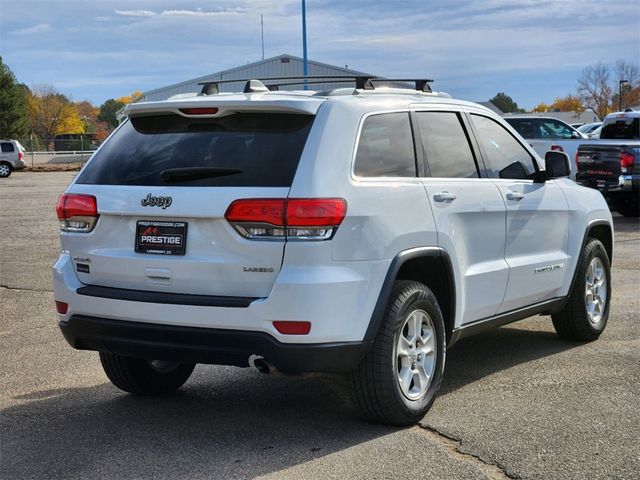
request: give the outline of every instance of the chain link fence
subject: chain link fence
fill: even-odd
[[[24,161],[31,166],[47,164],[57,164],[80,163],[86,162],[99,146],[101,142],[96,139],[95,135],[87,134],[79,134],[75,135],[60,135],[53,138],[43,138],[32,135],[16,139],[24,147]]]

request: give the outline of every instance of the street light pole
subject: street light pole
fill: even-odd
[[[619,80],[619,111],[622,111],[622,103],[623,105],[622,98],[622,85],[628,83],[628,81],[626,80]]]
[[[306,26],[306,4],[305,0],[302,0],[302,23],[303,45],[303,74],[305,78],[304,90],[308,90],[308,86],[306,83],[306,78],[308,75],[308,68],[307,49]]]

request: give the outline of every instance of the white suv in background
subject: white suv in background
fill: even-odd
[[[24,156],[25,148],[16,140],[0,140],[0,177],[9,177],[14,170],[20,170],[25,168]]]
[[[188,378],[197,362],[294,372],[345,372],[351,376],[355,400],[367,420],[402,425],[418,421],[431,406],[443,377],[446,350],[463,335],[537,314],[550,314],[560,337],[584,341],[597,339],[607,324],[611,294],[612,219],[602,195],[568,180],[569,160],[564,153],[550,152],[541,171],[536,153],[505,121],[486,108],[429,91],[424,82],[416,81],[416,90],[373,88],[373,79],[356,79],[362,88],[327,91],[275,92],[254,80],[239,94],[204,94],[126,106],[127,119],[100,148],[58,201],[62,251],[53,269],[56,306],[62,332],[72,347],[98,351],[107,376],[120,389],[142,395],[177,390]]]

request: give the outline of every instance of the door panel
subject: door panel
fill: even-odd
[[[502,195],[507,209],[505,258],[510,268],[509,280],[503,304],[500,308],[499,313],[505,312],[536,303],[557,296],[562,288],[568,261],[567,249],[568,235],[568,209],[566,201],[559,187],[552,181],[538,184],[528,180],[506,180],[494,179]]]
[[[432,206],[438,232],[438,245],[448,252],[454,265],[457,265],[456,274],[457,311],[462,313],[461,324],[467,323],[496,314],[503,300],[508,278],[508,266],[504,258],[505,238],[505,207],[500,192],[490,179],[447,179],[425,178],[423,182]]]

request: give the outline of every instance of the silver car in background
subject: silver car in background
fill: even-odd
[[[24,156],[25,148],[16,140],[0,140],[0,177],[9,177],[13,171],[23,169],[27,166],[24,161]]]

